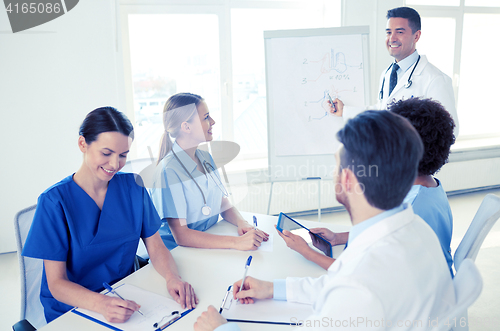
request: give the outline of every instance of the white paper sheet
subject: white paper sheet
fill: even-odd
[[[310,305],[295,303],[291,303],[284,301],[270,299],[264,300],[255,300],[255,304],[242,304],[237,301],[232,299],[232,292],[227,299],[231,301],[226,303],[221,315],[227,319],[231,319],[251,321],[288,323],[293,324],[306,319],[313,314],[312,306]]]
[[[123,284],[113,288],[124,298],[133,301],[140,305],[140,309],[144,316],[137,312],[133,313],[130,319],[124,323],[111,323],[107,321],[103,315],[86,309],[76,308],[72,312],[79,312],[98,320],[107,326],[111,326],[117,329],[127,331],[152,331],[157,329],[152,325],[160,321],[163,317],[171,315],[173,311],[183,312],[181,305],[169,298],[139,288],[129,284]],[[164,323],[169,319],[165,318],[159,325]],[[106,295],[115,296],[114,294],[108,292]]]

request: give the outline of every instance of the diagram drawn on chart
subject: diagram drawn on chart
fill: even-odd
[[[337,98],[342,99],[341,92],[349,92],[349,90],[339,90],[332,86],[332,88],[324,90],[321,98],[316,100],[305,101],[304,106],[308,108],[309,115],[308,122],[325,119],[328,116],[335,116],[331,113],[331,109],[328,103],[330,99],[334,100]]]
[[[273,94],[274,112],[274,122],[284,124],[276,126],[275,133],[275,152],[277,156],[311,155],[334,154],[335,147],[332,141],[336,141],[336,133],[343,125],[343,119],[331,113],[328,102],[328,93],[334,101],[337,97],[346,105],[357,107],[363,107],[365,103],[364,78],[364,68],[361,36],[308,37],[306,41],[299,38],[281,38],[273,42],[272,51],[274,60],[270,70],[271,75],[275,77],[271,89]]]
[[[358,64],[354,65],[346,63],[346,55],[342,52],[337,52],[332,48],[329,52],[325,53],[322,58],[318,60],[312,59],[304,58],[302,64],[307,65],[320,64],[320,72],[318,76],[314,78],[304,78],[303,83],[308,82],[315,82],[319,80],[323,75],[330,75],[329,79],[335,79],[331,74],[335,75],[337,79],[349,79],[349,74],[342,75],[347,71],[349,67],[353,67],[363,69],[362,62]]]

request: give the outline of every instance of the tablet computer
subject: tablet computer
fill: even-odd
[[[280,213],[277,226],[277,229],[281,232],[286,229],[292,233],[301,237],[308,243],[312,242],[313,246],[317,248],[324,253],[327,257],[332,257],[332,247],[329,241],[328,241],[319,235],[312,233],[309,229],[304,226],[283,213]]]

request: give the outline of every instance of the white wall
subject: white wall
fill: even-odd
[[[124,104],[121,56],[116,50],[116,12],[114,0],[86,0],[80,2],[71,11],[52,21],[24,32],[12,34],[5,10],[0,9],[0,154],[1,158],[0,215],[0,253],[15,250],[13,220],[17,211],[36,203],[38,195],[51,185],[78,170],[81,162],[81,154],[77,147],[78,128],[88,111],[107,104],[122,109]]]

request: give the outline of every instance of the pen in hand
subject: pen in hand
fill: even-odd
[[[245,269],[244,274],[243,276],[241,285],[238,291],[238,294],[241,291],[244,285],[244,282],[246,277],[247,271],[250,265],[252,259],[252,255],[250,255],[247,260],[245,265]],[[238,302],[238,299],[237,300]]]
[[[256,216],[253,216],[254,230],[257,230],[257,220]]]
[[[104,282],[103,285],[105,289],[114,294],[121,299],[125,301],[128,301],[125,299],[114,290],[108,283]],[[142,315],[145,315],[139,310],[136,311]]]
[[[337,111],[337,110],[332,98],[331,97],[329,93],[327,93],[329,99],[332,107],[333,107],[334,111],[332,112],[336,113]]]
[[[231,288],[232,290],[232,285],[230,285],[227,290],[226,295],[225,295],[219,310],[219,314],[221,314],[226,304],[227,299],[230,294]]]

